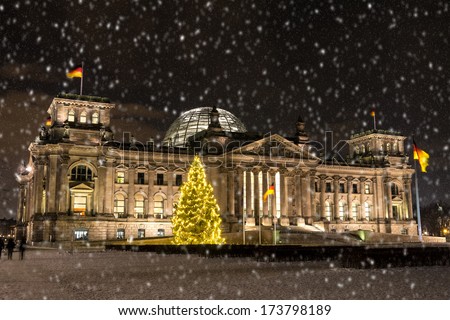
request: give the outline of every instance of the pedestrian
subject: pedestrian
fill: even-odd
[[[0,237],[0,260],[1,258],[2,252],[5,246],[4,244],[4,240],[3,237]]]
[[[8,260],[12,260],[13,251],[15,246],[15,244],[14,239],[10,238],[9,237],[6,247],[7,247],[8,255]]]
[[[19,250],[20,254],[19,259],[22,260],[24,259],[24,255],[25,249],[26,239],[22,239],[19,246]]]

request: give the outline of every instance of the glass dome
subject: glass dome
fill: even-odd
[[[177,147],[181,147],[185,146],[186,140],[191,136],[199,132],[208,128],[210,121],[210,113],[213,107],[200,107],[185,112],[174,121],[168,130],[163,141],[163,145],[170,145]],[[221,126],[224,131],[233,132],[245,132],[247,131],[243,123],[233,114],[223,109],[217,108],[219,115],[219,121]]]

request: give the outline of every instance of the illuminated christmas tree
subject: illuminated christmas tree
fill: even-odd
[[[220,215],[218,206],[213,192],[213,188],[211,184],[207,182],[205,172],[199,156],[195,156],[194,160],[190,168],[187,181],[181,187],[181,196],[175,208],[174,216],[172,220],[174,238],[173,243],[181,245],[184,244],[223,244],[225,241],[221,236],[221,224],[222,220]]]

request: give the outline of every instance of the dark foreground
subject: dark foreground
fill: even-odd
[[[298,299],[450,299],[450,288],[447,283],[450,278],[450,266],[406,267],[367,269],[343,268],[333,261],[284,261],[258,260],[253,257],[235,257],[223,256],[212,258],[196,254],[161,254],[149,252],[115,251],[75,253],[71,254],[61,250],[30,250],[26,252],[25,260],[20,261],[16,255],[9,262],[4,255],[0,262],[0,298],[5,299],[200,299],[267,299],[271,300]]]

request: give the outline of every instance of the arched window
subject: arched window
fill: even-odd
[[[92,115],[92,124],[98,124],[99,122],[99,114],[96,112],[95,111]]]
[[[92,171],[91,169],[84,165],[78,165],[71,170],[71,181],[92,181],[93,178]]]
[[[365,154],[365,146],[363,143],[361,146],[361,153],[364,154]]]
[[[393,183],[391,185],[391,192],[392,196],[398,196],[399,194],[399,186],[398,188],[397,184]]]
[[[325,216],[327,220],[331,220],[332,211],[331,208],[331,203],[330,205],[329,201],[325,201]]]
[[[345,202],[343,201],[339,201],[339,212],[338,210],[339,218],[342,220],[344,220],[345,206]]]
[[[398,146],[397,142],[394,142],[393,145],[393,153],[397,153],[398,151]]]
[[[80,123],[86,123],[87,121],[87,113],[84,111],[82,111],[80,115]]]
[[[358,146],[355,146],[354,150],[356,155],[358,155],[360,151],[360,150]]]
[[[67,121],[70,122],[74,122],[75,120],[75,114],[74,110],[71,110],[68,112],[68,116]]]
[[[158,194],[154,196],[154,215],[157,217],[162,217],[164,214],[164,208],[165,210],[164,203],[164,197],[160,194]]]
[[[116,194],[114,198],[114,214],[118,215],[116,216],[120,218],[121,218],[126,216],[125,211],[125,198],[123,194]]]
[[[144,216],[144,196],[141,194],[139,193],[135,195],[135,205],[134,209],[136,218],[143,218]]]
[[[389,155],[391,151],[391,144],[388,142],[386,145],[386,151]]]

